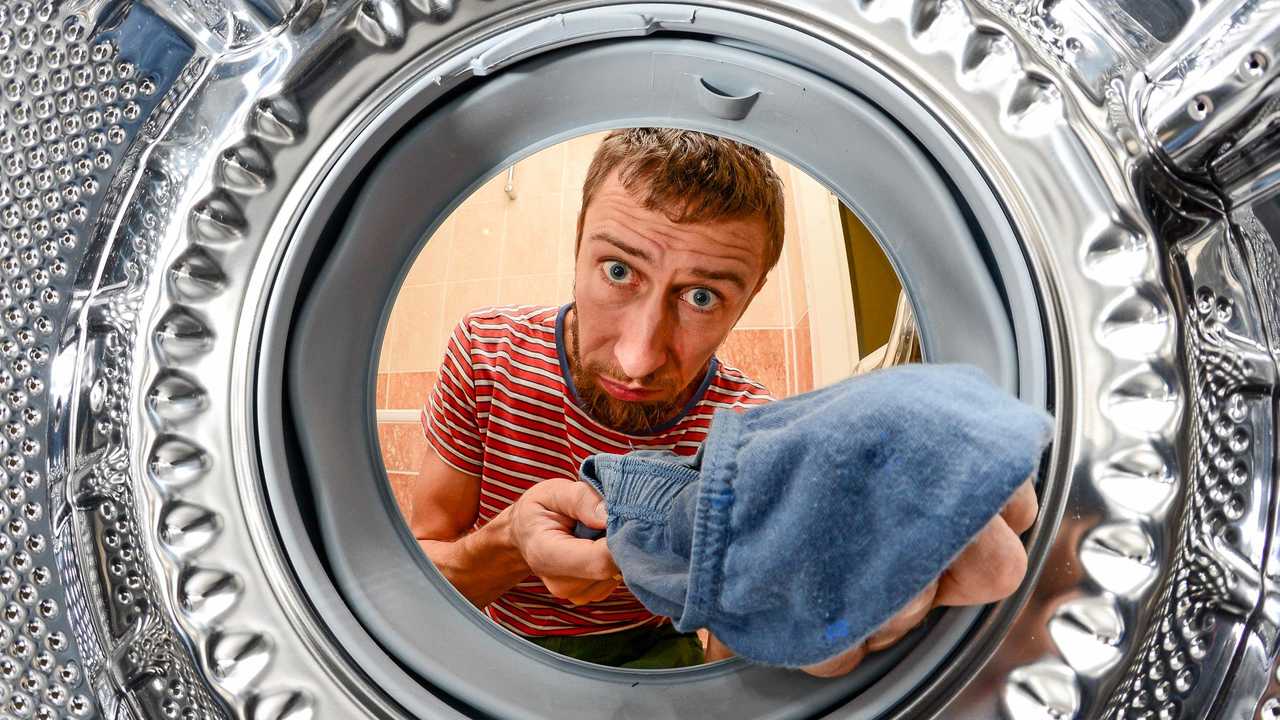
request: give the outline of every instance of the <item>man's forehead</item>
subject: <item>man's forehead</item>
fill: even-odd
[[[584,213],[583,239],[616,244],[620,241],[626,242],[646,260],[654,261],[653,250],[688,250],[743,264],[752,269],[759,265],[768,242],[767,226],[763,218],[726,218],[704,221],[677,221],[672,219],[678,212],[646,207],[641,193],[633,193],[623,186],[616,170],[590,201]]]
[[[764,214],[744,216],[737,215],[706,220],[694,220],[677,222],[671,219],[688,217],[696,202],[694,197],[669,197],[655,196],[647,179],[640,177],[632,179],[630,187],[622,181],[622,170],[616,168],[609,173],[590,199],[588,209],[599,201],[634,211],[636,215],[654,216],[676,227],[695,225],[717,226],[722,224],[727,227],[740,226],[754,234],[756,224],[760,225],[759,232],[766,233]]]

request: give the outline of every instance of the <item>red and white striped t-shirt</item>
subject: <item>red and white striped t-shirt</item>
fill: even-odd
[[[602,426],[576,404],[563,343],[565,307],[517,306],[487,308],[470,313],[456,326],[442,360],[436,384],[421,415],[426,436],[445,463],[481,479],[479,515],[474,526],[479,529],[536,483],[549,478],[576,478],[582,460],[595,453],[625,453],[632,449],[667,449],[682,455],[694,454],[706,436],[715,409],[740,408],[772,400],[765,388],[735,369],[712,360],[706,377],[681,416],[647,436],[627,435]],[[551,595],[539,579],[531,575],[491,603],[485,610],[495,621],[513,631],[526,636],[602,634],[667,621],[648,612],[623,585],[603,601],[577,607]]]

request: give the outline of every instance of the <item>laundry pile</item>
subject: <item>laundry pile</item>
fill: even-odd
[[[739,412],[717,411],[707,439],[694,457],[656,451],[596,455],[583,462],[580,476],[603,496],[608,511],[607,543],[629,589],[653,613],[671,617],[678,631],[707,628],[739,656],[763,664],[798,667],[820,662],[858,645],[934,580],[1008,501],[1016,489],[1036,471],[1051,431],[1052,417],[994,386],[977,367],[956,364],[906,365],[872,372],[805,394]]]

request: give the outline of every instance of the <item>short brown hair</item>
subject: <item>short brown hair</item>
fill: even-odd
[[[587,208],[596,190],[615,169],[620,169],[620,181],[627,190],[641,199],[646,210],[662,211],[674,223],[693,223],[761,217],[767,232],[764,269],[766,273],[776,264],[781,254],[785,232],[783,186],[766,154],[752,147],[732,140],[695,131],[660,128],[630,128],[611,132],[597,149],[584,183],[582,205],[578,220],[577,242],[580,246]]]

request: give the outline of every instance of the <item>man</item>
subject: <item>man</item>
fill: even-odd
[[[571,533],[577,521],[603,529],[606,512],[592,489],[575,479],[580,462],[590,454],[654,447],[692,455],[705,438],[712,414],[718,408],[740,409],[770,400],[765,388],[716,360],[714,353],[762,287],[783,246],[782,186],[763,153],[731,141],[685,130],[634,129],[610,133],[596,153],[584,184],[576,249],[574,302],[562,308],[493,308],[468,314],[453,332],[422,422],[434,452],[427,453],[415,489],[411,526],[429,558],[466,598],[503,626],[550,649],[585,660],[633,668],[684,666],[704,661],[701,642],[673,631],[668,620],[649,614],[627,590],[603,540],[580,540]],[[1038,508],[1029,483],[937,582],[859,648],[806,671],[824,677],[850,672],[868,652],[888,647],[916,626],[933,606],[988,603],[1014,592],[1026,571],[1026,555],[1017,535],[1031,526]],[[733,654],[712,636],[704,658],[714,660]]]

